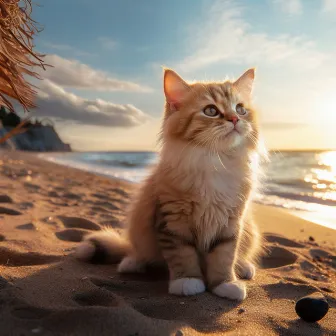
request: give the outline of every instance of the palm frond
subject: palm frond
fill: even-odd
[[[4,143],[13,136],[19,134],[24,133],[27,129],[24,128],[24,127],[29,120],[31,118],[29,117],[22,121],[15,127],[9,131],[2,137],[0,139],[0,145]]]
[[[45,69],[46,65],[43,60],[44,55],[39,54],[34,51],[33,39],[35,34],[39,32],[36,26],[36,22],[31,19],[32,5],[31,0],[0,0],[0,105],[4,105],[14,112],[13,106],[9,99],[12,98],[18,101],[27,112],[29,108],[35,107],[34,102],[36,92],[33,85],[27,81],[24,75],[29,75],[39,79],[38,74],[31,69],[36,68],[41,68]]]

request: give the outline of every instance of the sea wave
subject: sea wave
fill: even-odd
[[[271,159],[271,163],[267,168],[266,178],[264,182],[263,190],[259,194],[255,195],[255,201],[262,204],[275,206],[293,210],[320,211],[328,207],[334,207],[336,204],[335,182],[333,179],[332,167],[321,160],[321,155],[314,153],[299,153],[275,153]],[[41,154],[41,157],[50,161],[87,171],[97,174],[129,181],[134,182],[139,182],[145,178],[149,172],[148,167],[152,165],[156,162],[158,157],[156,153],[147,152],[131,153],[114,152],[108,153],[94,152],[92,153],[46,154]],[[318,166],[319,174],[315,173]]]

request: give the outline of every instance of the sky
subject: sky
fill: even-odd
[[[75,150],[155,150],[163,110],[164,98],[162,90],[162,66],[173,68],[186,80],[223,80],[240,76],[247,68],[256,67],[256,78],[254,90],[254,104],[259,112],[262,132],[269,149],[289,149],[336,148],[336,138],[334,130],[336,126],[336,45],[334,41],[336,34],[336,0],[174,0],[118,0],[46,0],[33,8],[33,17],[44,29],[35,38],[36,50],[46,54],[46,62],[53,66],[40,73],[44,80],[35,83],[39,86],[37,101],[38,109],[32,111],[34,116],[52,118],[64,142],[70,143]]]

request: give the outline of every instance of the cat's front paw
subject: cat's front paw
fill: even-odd
[[[213,289],[212,291],[215,295],[233,300],[242,301],[246,298],[246,289],[244,283],[239,281],[231,281],[233,282],[222,283]]]
[[[205,285],[203,281],[203,280],[195,278],[181,278],[179,279],[171,280],[169,284],[169,292],[170,294],[179,295],[183,295],[187,296],[194,295],[201,293],[205,291]]]
[[[237,274],[239,278],[244,279],[250,280],[254,278],[256,273],[256,269],[254,265],[252,263],[248,262],[244,262],[243,264],[239,266],[237,270]]]

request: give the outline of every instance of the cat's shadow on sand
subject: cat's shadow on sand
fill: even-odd
[[[159,335],[181,335],[177,331],[187,326],[204,333],[233,331],[238,323],[248,322],[244,316],[250,311],[240,313],[240,308],[261,304],[260,297],[266,293],[265,300],[285,298],[294,299],[298,294],[303,295],[309,294],[315,288],[304,284],[280,284],[256,285],[254,281],[248,281],[248,296],[246,304],[220,298],[208,292],[190,297],[178,297],[168,294],[168,270],[164,267],[153,267],[148,269],[146,273],[121,275],[116,272],[116,265],[103,265],[89,264],[77,261],[71,254],[52,264],[49,256],[44,260],[48,267],[11,283],[4,280],[0,287],[1,316],[8,330],[2,330],[9,335],[12,330],[23,333],[28,330],[41,330],[42,335],[55,334],[88,335],[96,334],[103,335],[132,335],[141,334],[156,335],[158,329],[163,331]],[[293,255],[288,254],[283,258],[279,258],[279,247],[274,246],[262,262],[262,267],[267,268],[273,263],[280,265],[280,259],[294,262]],[[306,330],[310,333],[312,325],[296,319],[283,327],[274,321],[276,330],[283,329],[284,334],[289,331]],[[327,331],[315,323],[314,331],[317,336]],[[294,297],[288,297],[288,286],[295,287]],[[23,267],[26,260],[19,261],[14,260]],[[42,255],[37,264],[41,265]],[[335,302],[330,303],[335,307]]]
[[[237,307],[239,303],[219,298],[209,293],[188,297],[179,297],[168,294],[168,270],[164,267],[150,267],[145,274],[135,274],[119,275],[116,271],[116,265],[96,265],[79,262],[70,255],[63,260],[28,276],[11,283],[4,284],[0,289],[0,300],[2,307],[1,318],[6,319],[7,330],[41,330],[42,334],[50,332],[63,333],[77,335],[86,335],[97,334],[97,325],[101,331],[100,335],[111,335],[111,329],[114,335],[132,335],[141,330],[145,330],[150,334],[157,332],[158,327],[162,328],[162,335],[170,335],[182,328],[188,326],[202,332],[228,331],[227,327],[217,321],[220,316]]]

